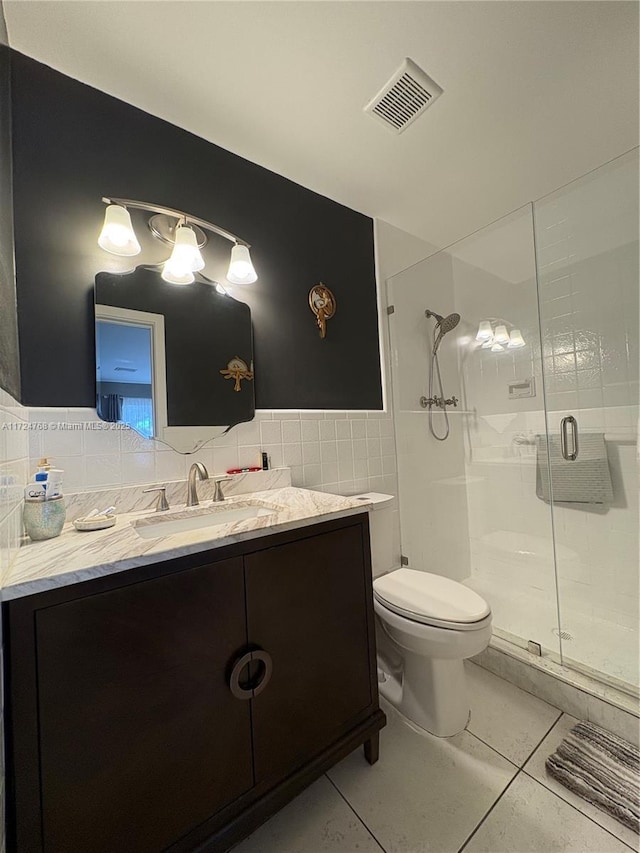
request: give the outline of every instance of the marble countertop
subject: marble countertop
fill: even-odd
[[[176,507],[166,513],[158,514],[148,510],[119,514],[115,526],[101,531],[79,532],[68,522],[59,537],[39,542],[29,542],[20,548],[14,563],[5,572],[2,599],[6,601],[141,566],[309,525],[322,521],[354,515],[368,508],[371,501],[290,487],[245,494],[218,504],[204,503],[195,508]],[[151,521],[181,518],[210,508],[214,511],[242,507],[249,503],[272,510],[270,514],[150,539],[140,537],[131,522],[148,525]]]

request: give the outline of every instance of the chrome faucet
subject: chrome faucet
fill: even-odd
[[[209,479],[208,471],[202,462],[194,462],[191,466],[188,477],[187,507],[190,507],[199,505],[196,482],[197,479],[205,480]]]

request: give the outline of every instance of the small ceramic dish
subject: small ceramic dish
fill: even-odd
[[[94,531],[113,527],[116,523],[116,516],[107,516],[107,517],[87,519],[80,518],[76,519],[73,523],[75,527],[78,531]]]

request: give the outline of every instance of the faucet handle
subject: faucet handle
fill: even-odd
[[[166,487],[164,486],[162,487],[156,487],[148,488],[143,490],[144,493],[155,492],[155,491],[159,492],[157,497],[156,508],[156,512],[165,511],[170,509],[170,506],[167,500],[166,495]]]
[[[233,480],[233,477],[228,476],[224,477],[219,477],[214,479],[215,487],[214,492],[214,496],[212,500],[215,502],[223,501],[225,499],[224,495],[222,491],[221,484],[224,482]]]

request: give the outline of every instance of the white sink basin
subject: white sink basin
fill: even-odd
[[[175,534],[215,527],[252,518],[256,518],[274,514],[278,508],[247,502],[242,502],[227,507],[219,505],[173,513],[163,516],[159,514],[132,522],[133,529],[141,538],[148,539],[163,537]]]

